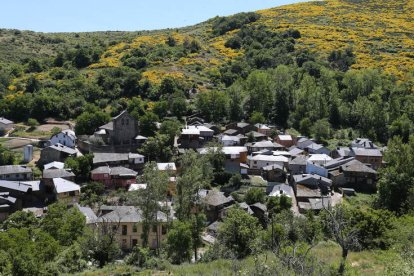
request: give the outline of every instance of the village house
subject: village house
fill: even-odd
[[[312,210],[318,212],[324,207],[328,207],[330,203],[330,194],[332,183],[330,179],[320,176],[311,174],[303,174],[299,175],[294,175],[292,179],[292,183],[296,196],[296,198],[300,213],[306,212],[308,210]],[[326,206],[323,205],[326,204]]]
[[[61,144],[63,145],[71,148],[75,148],[77,140],[77,138],[74,131],[69,129],[67,129],[51,136],[50,141],[51,145]]]
[[[46,193],[52,193],[54,188],[53,181],[53,179],[57,178],[61,178],[70,181],[74,181],[75,179],[75,175],[71,170],[63,169],[46,169],[48,170],[43,170],[42,177],[42,181],[45,187]]]
[[[268,136],[262,133],[260,133],[256,131],[251,131],[245,134],[245,137],[246,135],[248,141],[253,142],[266,141],[268,140]]]
[[[271,151],[284,150],[285,148],[285,147],[279,144],[275,143],[271,141],[262,141],[258,142],[252,143],[247,143],[246,145],[248,149],[249,153],[260,152],[258,151],[267,150]]]
[[[356,148],[376,149],[378,148],[372,141],[366,138],[357,138],[351,142],[351,147]]]
[[[178,142],[180,148],[189,149],[197,149],[201,147],[208,142],[212,140],[214,135],[214,131],[202,125],[198,126],[189,126],[183,129],[182,129]]]
[[[33,173],[31,168],[26,166],[16,165],[6,165],[4,166],[0,166],[0,180],[20,181],[31,180],[33,179]]]
[[[143,220],[142,212],[139,208],[132,206],[101,206],[97,219],[89,225],[92,227],[100,225],[103,227],[107,227],[115,232],[115,237],[122,250],[127,251],[131,250],[137,245],[142,246]],[[167,225],[168,219],[165,213],[158,211],[156,217],[157,224],[151,227],[148,240],[150,249],[158,248],[165,239],[167,234]]]
[[[285,184],[281,183],[283,184],[278,184],[273,186],[269,186],[268,192],[267,193],[269,197],[279,197],[283,195],[285,196],[293,199],[295,197],[293,188],[289,185]]]
[[[77,153],[75,149],[68,147],[58,143],[59,144],[52,145],[48,147],[41,150],[41,153],[40,158],[38,162],[38,165],[42,166],[42,165],[55,161],[63,162],[69,157],[76,157]]]
[[[62,169],[64,168],[64,164],[65,163],[61,162],[54,161],[44,165],[44,168],[45,170],[50,169]]]
[[[290,153],[292,157],[303,155],[305,153],[304,150],[301,149],[295,146],[293,146],[289,148],[289,153]]]
[[[306,137],[297,137],[296,143],[296,147],[297,147],[303,150],[308,146],[316,142],[314,142],[314,141]]]
[[[293,175],[306,173],[306,169],[308,157],[303,155],[300,155],[296,157],[289,162],[288,167],[289,172]]]
[[[330,154],[330,150],[324,146],[320,144],[314,143],[311,144],[305,147],[305,151],[309,153],[310,154],[324,154],[328,155]]]
[[[136,183],[136,178],[138,173],[130,169],[123,167],[117,167],[101,166],[91,171],[91,177],[92,181],[100,182],[104,184],[108,188],[117,188],[121,187],[124,188],[128,188],[132,184]]]
[[[53,180],[55,199],[59,202],[63,202],[67,204],[74,204],[79,202],[80,194],[80,186],[77,184],[71,181],[61,178],[54,178]]]
[[[7,132],[13,129],[14,125],[14,122],[3,117],[0,117],[0,133],[3,132]]]
[[[271,182],[280,182],[284,183],[286,180],[287,173],[286,172],[285,166],[278,164],[273,164],[261,168],[261,175],[266,181]]]
[[[226,147],[231,146],[239,146],[244,144],[244,142],[248,139],[243,139],[244,136],[238,136],[240,135],[234,136],[224,135],[220,135],[218,138],[219,142],[224,146]]]
[[[238,133],[235,134],[242,134],[247,136],[247,133],[256,130],[256,128],[255,126],[248,123],[243,122],[240,122],[236,123],[231,123],[227,125],[226,126],[226,130],[231,129],[237,130]]]
[[[268,125],[264,124],[257,123],[259,124],[255,124],[255,129],[256,127],[255,131],[258,131],[256,132],[261,133],[269,137],[270,136],[271,136],[274,131],[274,130],[269,127]]]
[[[275,142],[279,144],[284,146],[285,148],[289,148],[295,145],[295,141],[293,137],[291,135],[283,134],[285,135],[280,134],[282,135],[277,135],[275,138]]]
[[[232,196],[226,197],[223,192],[215,190],[200,190],[198,194],[200,200],[201,205],[204,206],[206,217],[208,222],[212,222],[216,221],[219,217],[221,210],[231,205],[235,202]]]
[[[38,201],[38,200],[39,182],[35,181],[22,182],[14,181],[0,180],[0,193],[8,193],[8,197],[9,196],[17,199],[14,203],[14,209],[21,210],[23,206],[27,206]],[[34,182],[36,183],[30,183]]]
[[[347,158],[343,164],[341,164],[333,169],[329,170],[329,176],[332,180],[335,187],[340,187],[351,188],[357,191],[368,192],[372,192],[376,190],[377,172],[371,168],[359,161],[353,158]]]
[[[365,164],[370,164],[372,168],[376,170],[380,168],[382,166],[383,156],[380,150],[379,149],[371,148],[352,148],[352,151],[351,156],[355,156],[355,159]]]
[[[224,167],[225,171],[231,173],[241,173],[241,163],[246,163],[247,161],[247,148],[242,146],[231,146],[229,147],[223,147],[221,148],[222,152],[225,156],[226,157]],[[215,151],[218,148],[214,148],[210,147],[211,148],[203,148],[198,150],[199,154],[208,154],[210,150],[211,151]]]
[[[97,153],[99,152],[94,153],[93,162],[94,169],[101,166],[112,166],[110,167],[122,166],[127,167],[133,169],[142,169],[144,165],[145,159],[144,161],[144,156],[136,153]]]
[[[2,222],[7,219],[7,217],[16,211],[18,211],[19,210],[16,205],[17,198],[10,196],[10,193],[8,192],[1,192],[0,195],[0,222]]]
[[[109,145],[135,145],[136,141],[135,139],[140,133],[138,121],[125,110],[115,117],[113,117],[111,121],[104,125],[100,127],[94,135],[101,137],[104,142]]]
[[[263,168],[264,167],[271,165],[277,165],[285,167],[288,166],[289,159],[287,157],[279,155],[279,156],[260,154],[253,156],[248,156],[248,163],[250,170],[248,171],[255,170],[259,170]]]

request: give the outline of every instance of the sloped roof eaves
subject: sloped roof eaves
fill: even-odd
[[[31,173],[32,171],[32,169],[31,168],[18,165],[7,165],[3,166],[0,166],[0,174],[8,174],[25,173]]]
[[[69,177],[73,177],[76,175],[72,172],[68,171],[65,169],[48,169],[43,171],[43,178],[45,179],[60,178]]]

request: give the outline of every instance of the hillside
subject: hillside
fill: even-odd
[[[330,0],[301,3],[258,11],[261,17],[254,25],[262,25],[277,31],[293,28],[299,30],[302,36],[298,41],[299,47],[306,48],[324,57],[334,50],[352,46],[357,61],[352,68],[380,68],[401,78],[414,67],[414,23],[411,18],[414,11],[414,0],[383,1],[373,0]],[[98,45],[102,46],[103,52],[99,61],[89,66],[90,69],[121,66],[122,57],[143,45],[151,45],[152,49],[164,43],[167,35],[172,33],[180,44],[186,39],[197,39],[203,47],[200,52],[177,58],[168,58],[152,61],[143,76],[156,83],[166,74],[196,82],[206,81],[219,65],[242,54],[242,52],[225,47],[224,44],[232,32],[217,36],[211,35],[213,19],[198,25],[181,29],[146,32],[107,32],[85,33],[64,33],[52,34],[10,30],[0,30],[0,62],[15,62],[22,58],[37,57],[52,57],[66,48],[70,48],[79,45],[85,46]]]

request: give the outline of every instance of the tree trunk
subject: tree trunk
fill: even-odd
[[[345,271],[346,260],[347,258],[348,253],[348,249],[342,248],[342,257],[339,269],[338,271],[339,275],[343,275]]]
[[[197,245],[195,245],[194,248],[195,264],[197,262],[198,258]]]

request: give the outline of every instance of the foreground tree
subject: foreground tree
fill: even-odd
[[[184,261],[191,261],[192,236],[191,226],[190,223],[177,220],[173,223],[172,227],[168,232],[166,244],[167,244],[167,251],[168,255],[171,259],[173,264],[180,264]]]
[[[338,243],[342,250],[342,257],[340,265],[338,272],[341,275],[343,275],[345,271],[346,260],[350,251],[359,247],[358,229],[352,222],[349,211],[342,206],[336,206],[335,208],[327,207],[324,211],[323,215],[324,219],[323,220],[326,232],[332,239]]]
[[[400,137],[395,137],[390,140],[388,144],[388,148],[385,154],[385,160],[387,163],[387,167],[382,169],[380,173],[378,196],[378,203],[383,207],[400,214],[408,213],[407,212],[414,207],[414,136],[411,136],[408,144],[404,144]]]
[[[218,242],[223,244],[236,258],[241,258],[245,257],[251,253],[251,246],[261,229],[258,220],[254,217],[250,215],[245,211],[239,208],[235,207],[228,210],[227,216],[224,220],[222,225],[219,229],[218,238]]]

